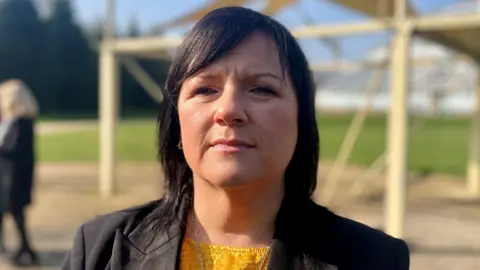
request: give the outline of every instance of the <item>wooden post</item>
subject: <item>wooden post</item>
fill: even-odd
[[[470,193],[476,196],[480,196],[480,70],[480,66],[477,62],[476,69],[477,67],[477,79],[476,77],[477,84],[475,93],[476,99],[475,110],[472,116],[471,132],[469,148],[469,157],[467,177],[467,187]]]
[[[388,126],[387,165],[386,204],[386,232],[394,237],[403,238],[406,202],[407,161],[408,143],[408,113],[409,65],[410,43],[412,32],[412,28],[408,23],[406,19],[406,0],[396,0],[395,11],[396,28],[394,34],[392,45],[391,58],[391,82],[390,106]]]
[[[115,167],[116,124],[118,111],[119,66],[114,51],[111,44],[115,37],[115,0],[107,0],[107,20],[105,23],[104,36],[105,40],[102,43],[100,51],[99,68],[99,107],[100,142],[99,173],[99,183],[100,195],[105,198],[114,195]]]

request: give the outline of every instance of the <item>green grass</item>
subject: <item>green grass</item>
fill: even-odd
[[[465,172],[468,153],[469,129],[468,119],[411,119],[410,125],[423,124],[421,128],[411,130],[409,158],[409,166],[412,171],[446,173],[456,175],[463,175]],[[55,134],[39,136],[37,145],[39,161],[48,162],[88,162],[98,160],[98,130],[90,131],[76,132],[64,134]],[[117,145],[117,156],[120,161],[152,161],[156,159],[155,122],[146,120],[124,121],[119,125]],[[386,122],[384,117],[378,116],[373,116],[368,118],[360,135],[349,161],[353,164],[368,166],[384,151],[386,140]],[[326,160],[333,160],[337,155],[351,120],[351,116],[323,116],[318,119],[321,138],[321,159]]]
[[[409,160],[409,166],[410,170],[420,172],[434,172],[461,175],[465,174],[468,153],[469,131],[469,119],[410,119]],[[358,139],[349,161],[350,163],[354,164],[367,166],[373,163],[385,150],[386,145],[387,125],[384,117],[371,117],[368,118]],[[351,120],[350,117],[341,116],[339,117],[321,117],[319,120],[319,125],[321,140],[321,157],[325,160],[333,160],[337,155]],[[411,127],[421,125],[419,128]]]
[[[52,122],[56,121],[75,120],[97,120],[98,116],[96,112],[91,113],[70,113],[72,114],[66,113],[43,113],[39,115],[38,120],[41,121],[48,121]],[[156,117],[158,112],[156,111],[151,111],[125,110],[121,110],[121,115],[122,119],[142,119]]]
[[[84,162],[97,161],[99,153],[99,130],[89,130],[87,131],[77,131],[70,133],[61,133],[38,136],[37,141],[37,155],[40,162]],[[117,156],[120,161],[151,161],[156,159],[156,141],[155,137],[156,127],[154,121],[144,120],[138,120],[136,121],[126,121],[121,123],[118,127],[118,135],[116,145]]]

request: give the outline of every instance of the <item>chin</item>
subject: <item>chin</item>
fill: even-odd
[[[248,178],[237,175],[229,175],[231,176],[212,177],[210,181],[212,184],[220,188],[225,189],[232,189],[239,188],[247,186],[253,182],[255,181],[250,178]]]
[[[225,189],[231,189],[240,188],[246,186],[255,182],[258,177],[250,173],[246,173],[249,171],[241,170],[229,169],[225,168],[219,169],[205,175],[209,182],[214,185],[220,188]]]

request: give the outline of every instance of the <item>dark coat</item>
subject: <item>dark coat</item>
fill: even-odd
[[[19,210],[31,203],[32,199],[32,192],[33,184],[35,159],[34,154],[34,120],[29,118],[18,118],[9,123],[5,122],[1,123],[3,131],[0,142],[0,213],[10,212],[13,210]]]
[[[409,250],[404,241],[393,238],[381,232],[351,220],[336,215],[328,210],[309,201],[304,203],[287,203],[285,200],[277,217],[277,223],[268,266],[268,270],[307,269],[372,270],[409,270]],[[185,231],[184,222],[187,210],[181,211],[179,219],[167,230],[159,232],[152,238],[153,226],[151,221],[162,217],[163,207],[161,200],[146,205],[101,216],[81,226],[75,237],[74,243],[61,268],[63,270],[143,269],[170,270],[178,269],[180,252]]]

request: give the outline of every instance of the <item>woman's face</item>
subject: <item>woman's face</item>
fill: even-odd
[[[213,185],[224,189],[235,188],[253,184],[282,184],[285,170],[291,159],[297,142],[297,103],[293,87],[287,73],[283,73],[275,44],[272,39],[261,33],[255,33],[248,37],[226,55],[188,79],[182,86],[178,102],[178,106],[183,152],[195,178],[207,181]]]

